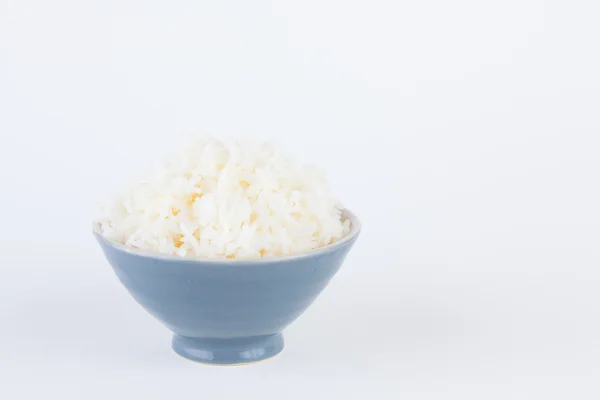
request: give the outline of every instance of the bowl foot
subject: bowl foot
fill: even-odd
[[[222,339],[208,338],[193,338],[176,335],[173,336],[172,345],[173,350],[181,356],[190,360],[203,363],[212,364],[229,365],[250,363],[260,361],[277,355],[283,348],[284,344],[283,337],[281,333],[270,335],[241,338]]]

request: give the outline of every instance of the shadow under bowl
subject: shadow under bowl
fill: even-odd
[[[94,233],[107,259],[122,283],[138,303],[173,332],[172,346],[175,352],[190,360],[212,364],[238,364],[259,361],[276,355],[284,348],[282,330],[302,314],[321,292],[339,269],[360,232],[360,221],[346,209],[343,216],[351,221],[350,234],[338,241],[325,247],[297,255],[256,259],[229,259],[223,260],[188,258],[162,255],[133,249],[107,239],[95,229]]]

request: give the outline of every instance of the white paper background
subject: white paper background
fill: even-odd
[[[0,167],[2,226],[0,233],[0,399],[56,398],[67,399],[143,398],[378,399],[597,399],[600,395],[599,193],[600,71],[598,3],[591,1],[319,1],[0,1]],[[89,233],[96,206],[143,167],[160,158],[185,132],[204,131],[217,135],[248,134],[274,139],[299,157],[324,166],[339,198],[363,220],[364,232],[336,279],[307,313],[286,331],[287,348],[276,359],[245,368],[213,368],[186,362],[170,352],[170,333],[132,301],[114,276]]]

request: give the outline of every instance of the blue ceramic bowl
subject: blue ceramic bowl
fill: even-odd
[[[106,257],[120,280],[136,301],[174,333],[172,344],[174,351],[183,357],[196,361],[214,364],[234,364],[258,361],[278,354],[283,348],[282,330],[304,312],[326,286],[341,266],[346,255],[356,240],[360,230],[360,221],[351,213],[345,210],[345,217],[351,220],[351,230],[348,236],[331,245],[309,252],[297,255],[244,260],[217,260],[185,258],[155,254],[126,247],[104,238],[96,229],[94,233]]]

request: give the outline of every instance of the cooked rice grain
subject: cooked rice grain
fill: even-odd
[[[181,152],[173,155],[145,180],[134,185],[103,212],[102,217],[97,221],[101,233],[106,237],[122,244],[144,250],[185,257],[232,258],[256,258],[300,253],[328,245],[345,236],[349,231],[349,222],[342,219],[342,208],[332,197],[328,184],[321,170],[312,166],[301,164],[283,154],[270,144],[242,140],[221,141],[209,136],[197,136]]]

